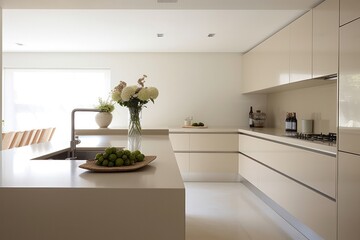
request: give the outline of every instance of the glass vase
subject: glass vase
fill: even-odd
[[[141,146],[141,124],[140,119],[141,107],[129,107],[129,119],[128,138],[128,149],[131,151],[140,150]]]

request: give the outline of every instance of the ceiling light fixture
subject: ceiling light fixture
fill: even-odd
[[[215,33],[209,33],[207,36],[210,38],[214,37],[215,35]]]
[[[157,37],[160,38],[164,37],[164,34],[163,33],[159,33],[158,32]]]
[[[157,0],[158,3],[176,3],[179,1],[177,0]]]

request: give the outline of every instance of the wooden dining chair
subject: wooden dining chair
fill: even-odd
[[[23,131],[17,131],[17,133],[16,131],[12,142],[11,143],[9,148],[11,149],[12,148],[19,147],[20,142],[24,133]]]
[[[29,144],[37,144],[39,140],[42,130],[43,129],[36,129],[34,134],[34,138],[33,136],[31,143]]]
[[[15,134],[15,132],[8,132],[3,134],[2,143],[2,150],[4,150],[9,149],[12,142],[14,138]]]
[[[39,143],[47,142],[51,139],[53,130],[55,129],[53,128],[45,128],[47,129],[42,129],[38,142]]]
[[[51,140],[53,137],[54,133],[56,129],[57,128],[53,127],[49,138],[48,141],[52,141]]]
[[[31,136],[31,130],[29,131],[24,131],[24,132],[20,141],[18,147],[20,147],[24,146],[29,145],[29,139]]]

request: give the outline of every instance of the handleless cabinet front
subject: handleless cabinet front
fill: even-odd
[[[339,152],[339,159],[338,196],[338,220],[339,230],[338,234],[339,236],[338,240],[347,239],[360,239],[360,172],[360,156],[352,154],[345,153]]]
[[[311,79],[312,75],[312,9],[305,14],[290,24],[290,82],[294,82],[304,80]]]
[[[352,153],[360,154],[360,19],[357,20],[345,25],[340,28],[340,45],[339,68],[339,146],[339,150]]]
[[[358,0],[340,0],[340,25],[343,25],[358,18],[360,18],[360,1]]]
[[[339,0],[326,0],[319,5],[313,9],[313,78],[316,78],[336,74],[338,70],[338,43],[339,21]]]

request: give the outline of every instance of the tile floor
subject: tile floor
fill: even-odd
[[[230,183],[196,182],[185,182],[186,192],[186,240],[278,240],[291,239],[302,240],[306,238],[290,225],[263,202],[246,187],[242,184],[238,182]]]

